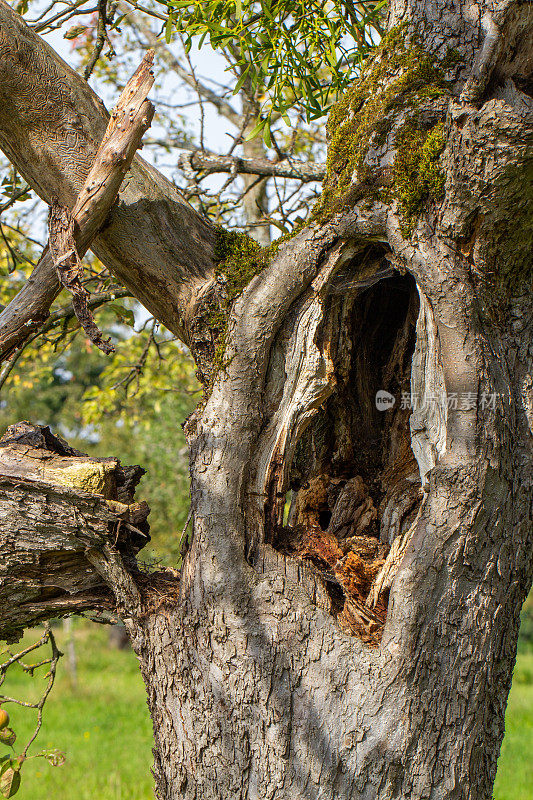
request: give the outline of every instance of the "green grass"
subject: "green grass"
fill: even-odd
[[[45,707],[43,726],[33,748],[33,753],[48,748],[58,748],[66,755],[66,764],[53,768],[42,758],[27,761],[23,766],[21,787],[16,797],[22,800],[153,800],[151,766],[151,723],[146,705],[144,688],[136,659],[132,652],[110,649],[107,644],[107,631],[103,626],[78,622],[74,627],[75,644],[78,661],[78,679],[76,688],[72,687],[66,667],[66,657],[59,661],[56,683]],[[37,699],[45,684],[42,668],[32,680],[18,668],[12,666],[1,690],[3,694],[30,700]],[[7,708],[18,739],[14,750],[22,749],[34,726],[36,712],[9,704]],[[64,644],[64,634],[60,626],[55,632],[60,650]],[[38,638],[34,630],[23,641],[24,645]],[[2,746],[2,754],[8,751]]]
[[[66,658],[61,659],[55,686],[45,708],[44,723],[33,752],[48,748],[58,748],[66,754],[66,763],[60,767],[52,767],[43,759],[30,760],[23,766],[21,788],[16,798],[23,800],[153,800],[151,765],[151,725],[145,700],[145,694],[136,659],[132,652],[109,649],[107,642],[107,631],[104,627],[78,621],[74,627],[78,668],[78,685],[73,689],[68,675]],[[506,734],[502,748],[493,800],[533,800],[533,651],[519,653],[506,716]],[[1,692],[29,700],[37,699],[45,684],[42,668],[32,680],[18,668],[12,667]],[[8,705],[12,726],[17,733],[21,749],[31,732],[35,717],[34,711]],[[59,627],[55,630],[60,648],[65,646],[63,629]],[[34,630],[24,638],[24,645],[39,637]],[[2,746],[1,754],[8,752]]]
[[[518,656],[514,672],[513,683],[509,698],[506,716],[506,731],[498,764],[498,771],[494,791],[494,800],[533,800],[533,652],[521,652]]]

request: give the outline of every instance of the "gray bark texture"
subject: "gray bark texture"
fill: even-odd
[[[62,607],[67,614],[94,592],[121,615],[140,663],[154,725],[154,775],[160,800],[490,800],[517,646],[520,607],[532,583],[533,306],[531,302],[533,161],[533,16],[530,3],[392,0],[388,36],[354,88],[331,113],[329,163],[322,201],[308,225],[261,265],[230,309],[223,356],[203,403],[185,425],[191,451],[192,540],[178,577],[172,571],[146,576],[137,569],[131,521],[122,541],[108,535],[119,502],[129,509],[133,501],[108,497],[104,485],[59,481],[55,460],[83,459],[36,428],[22,434],[40,439],[14,457],[9,436],[1,452],[0,545],[2,555],[0,628],[10,634]],[[151,274],[168,268],[167,256],[155,247],[140,293],[124,251],[133,209],[124,224],[113,215],[113,258],[106,262],[144,300],[167,307],[196,279],[199,297],[212,297],[209,259],[173,274],[164,291]],[[16,151],[0,113],[0,142],[31,183],[40,153]],[[200,238],[203,224],[178,200],[176,216],[165,218],[177,241],[193,217]],[[42,588],[68,556],[72,569],[49,602]],[[48,150],[48,178],[55,185],[67,180]],[[378,390],[394,395],[396,403],[383,412],[374,403]],[[39,528],[44,497],[53,499],[47,530]],[[0,0],[0,51],[5,51],[5,4]],[[198,312],[193,343],[198,344],[206,315]],[[147,191],[148,229],[158,200]],[[47,472],[31,469],[45,454],[53,467]],[[413,410],[399,403],[402,392],[413,398]],[[5,96],[5,76],[0,65],[0,95]],[[31,111],[31,102],[21,94],[18,103]],[[26,125],[17,110],[12,125]],[[67,155],[64,170],[78,170]],[[64,514],[68,504],[82,513]]]

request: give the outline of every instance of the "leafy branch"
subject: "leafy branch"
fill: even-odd
[[[20,787],[22,765],[30,758],[45,758],[53,766],[63,765],[65,758],[59,750],[44,750],[32,756],[28,756],[29,749],[39,734],[43,720],[43,710],[54,684],[58,662],[62,654],[59,650],[51,629],[50,623],[46,623],[43,634],[40,639],[17,653],[12,653],[8,648],[6,660],[0,664],[0,688],[5,681],[8,669],[16,664],[33,678],[36,670],[44,666],[48,666],[46,686],[38,701],[31,702],[0,694],[0,744],[10,748],[14,752],[0,757],[0,794],[6,798],[14,797]],[[10,719],[9,715],[1,705],[11,703],[26,708],[31,708],[37,710],[37,720],[35,728],[27,743],[19,754],[15,754],[14,747],[17,737],[13,728],[9,727]],[[33,663],[26,663],[26,657],[47,644],[50,644],[50,656]]]

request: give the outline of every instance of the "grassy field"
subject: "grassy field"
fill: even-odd
[[[533,800],[533,652],[519,653],[514,673],[514,677],[506,714],[506,732],[500,756],[494,792],[494,800]]]
[[[43,726],[33,752],[46,748],[59,748],[66,756],[66,764],[53,768],[43,759],[29,760],[23,767],[21,788],[16,797],[24,800],[153,800],[151,766],[151,725],[145,700],[144,688],[136,659],[132,652],[110,649],[107,644],[108,635],[105,627],[84,622],[73,627],[78,661],[78,686],[72,687],[66,668],[66,658],[60,659],[56,682],[45,708]],[[32,680],[19,669],[11,668],[1,692],[26,699],[36,699],[46,681],[37,672]],[[28,739],[35,719],[35,712],[10,705],[11,724],[22,744]],[[56,634],[60,650],[64,643],[63,629],[57,628]],[[33,637],[27,636],[23,643],[31,641]]]
[[[56,684],[45,708],[44,724],[34,749],[58,748],[66,754],[66,764],[53,768],[43,759],[30,760],[24,765],[21,788],[17,797],[23,800],[153,800],[151,774],[151,726],[145,701],[144,690],[135,657],[131,652],[108,649],[106,628],[88,623],[77,623],[74,629],[78,666],[78,686],[73,688],[66,667],[66,658],[60,661]],[[533,652],[519,654],[506,719],[506,731],[494,794],[495,800],[533,800]],[[27,699],[36,699],[44,684],[42,672],[31,679],[19,669],[10,668],[2,692]],[[31,732],[35,712],[10,705],[11,723],[22,745]],[[64,635],[60,626],[56,632],[60,647],[64,645]]]

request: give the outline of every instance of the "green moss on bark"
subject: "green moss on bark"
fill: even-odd
[[[216,372],[225,365],[224,355],[226,347],[227,326],[232,305],[253,277],[261,271],[266,262],[263,248],[246,233],[226,230],[219,228],[214,250],[217,265],[215,271],[217,287],[207,306],[205,320],[213,338],[214,346],[209,382],[211,384]]]
[[[393,169],[393,191],[397,201],[402,220],[401,227],[404,236],[411,235],[417,218],[429,200],[437,200],[442,197],[444,190],[445,176],[440,164],[440,157],[445,145],[443,122],[439,123],[428,131],[421,130],[414,119],[401,127],[395,138],[396,154]]]
[[[219,229],[215,245],[216,274],[217,280],[223,289],[224,298],[229,304],[238,296],[253,277],[262,269],[263,261],[261,257],[262,249],[259,243],[246,234],[241,232]]]
[[[406,24],[392,29],[384,38],[356,86],[333,107],[328,122],[328,150],[327,173],[322,196],[314,210],[314,217],[324,222],[335,213],[349,207],[361,196],[377,197],[384,191],[376,185],[376,176],[364,161],[371,148],[377,149],[383,145],[404,109],[413,112],[423,101],[449,95],[452,83],[447,79],[447,72],[458,63],[459,55],[451,49],[441,61],[423,50],[420,35],[411,34],[408,38]],[[398,195],[393,184],[382,199],[389,199]]]
[[[293,231],[277,239],[269,247],[262,247],[253,239],[245,233],[218,228],[214,251],[216,264],[215,273],[216,281],[203,307],[203,313],[195,318],[195,332],[191,339],[192,347],[199,370],[198,376],[209,390],[218,371],[229,363],[225,354],[227,343],[227,327],[233,304],[253,278],[261,272],[271,261],[278,251],[281,244],[296,235],[305,224],[303,220]],[[194,346],[194,340],[198,342],[202,351],[198,353],[198,346]]]

